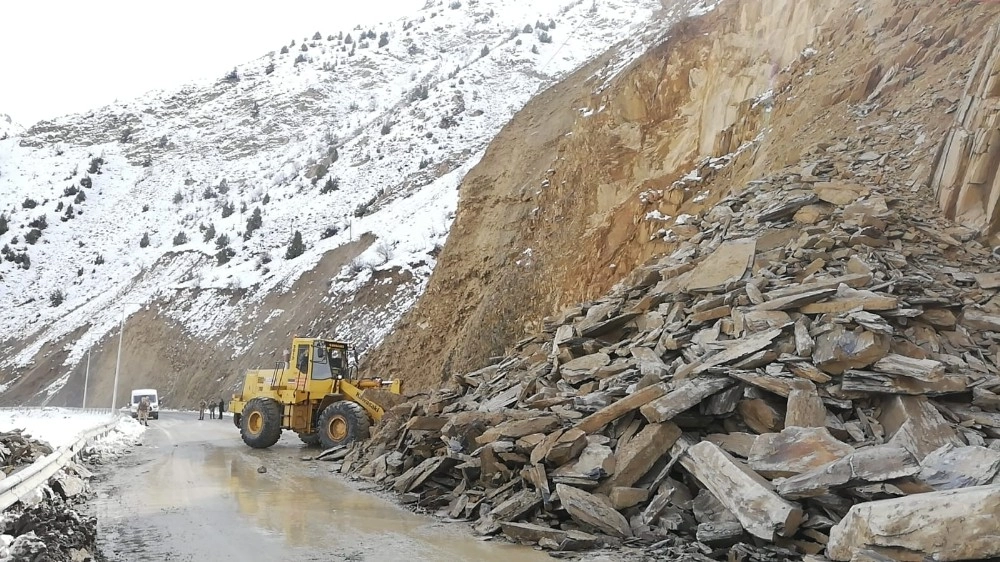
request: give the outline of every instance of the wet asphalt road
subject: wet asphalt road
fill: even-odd
[[[98,518],[100,550],[112,561],[304,561],[494,561],[500,562],[552,560],[547,555],[529,548],[478,540],[465,527],[415,515],[378,496],[358,490],[329,472],[329,464],[322,461],[301,461],[301,457],[316,453],[319,449],[305,449],[294,434],[287,431],[273,448],[258,451],[243,445],[231,418],[199,421],[194,413],[166,413],[158,420],[151,420],[141,447],[101,470],[93,486],[98,495],[86,509]],[[263,475],[256,471],[261,465],[268,469]]]

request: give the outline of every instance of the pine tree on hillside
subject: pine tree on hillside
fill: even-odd
[[[249,240],[255,230],[259,229],[262,225],[262,217],[260,208],[256,206],[250,218],[248,219],[244,235],[244,240]]]
[[[55,289],[49,296],[50,307],[57,307],[63,303],[65,299],[65,293],[60,289]]]
[[[295,231],[285,254],[285,258],[289,260],[296,258],[302,255],[306,249],[302,239],[300,231]]]
[[[5,214],[0,214],[0,235],[6,233],[9,229],[9,224]]]
[[[219,250],[215,255],[217,261],[217,265],[221,266],[229,262],[236,254],[235,250],[227,246]]]
[[[145,248],[149,246],[150,242],[148,232],[145,232],[141,238],[139,242],[140,249],[141,248]]]
[[[321,194],[326,194],[335,191],[339,189],[339,179],[334,176],[330,176],[320,191]]]

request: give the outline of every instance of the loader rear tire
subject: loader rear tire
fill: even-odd
[[[249,446],[253,448],[268,448],[277,442],[281,434],[281,420],[282,414],[281,407],[275,400],[266,398],[254,398],[248,402],[242,413],[240,426],[242,439]]]
[[[359,404],[347,401],[340,401],[329,405],[321,414],[318,423],[320,441],[324,448],[330,448],[351,443],[355,441],[367,439],[369,435],[370,422],[366,412]]]
[[[313,447],[320,445],[320,436],[318,432],[309,434],[299,433],[298,435],[300,439],[306,446]]]

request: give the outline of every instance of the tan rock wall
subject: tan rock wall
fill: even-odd
[[[981,40],[979,52],[965,85],[965,90],[956,105],[954,123],[942,141],[938,158],[935,162],[931,181],[942,209],[947,216],[966,226],[975,228],[985,235],[996,235],[1000,230],[1000,212],[997,207],[1000,200],[1000,179],[997,172],[1000,161],[1000,70],[1000,27],[994,23]]]
[[[463,182],[458,217],[425,295],[368,363],[372,371],[398,374],[421,383],[435,383],[452,372],[476,368],[527,333],[539,330],[541,318],[565,305],[599,296],[636,266],[668,246],[649,242],[661,225],[644,219],[651,209],[672,217],[700,206],[691,202],[698,192],[673,184],[709,157],[726,155],[757,136],[768,121],[767,105],[753,100],[778,86],[778,71],[795,63],[805,47],[819,39],[825,26],[846,3],[779,0],[724,3],[714,12],[676,27],[665,42],[655,47],[598,94],[592,77],[601,60],[533,100],[496,139],[484,158]],[[650,196],[657,201],[653,207],[646,205]]]

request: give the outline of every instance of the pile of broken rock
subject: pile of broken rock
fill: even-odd
[[[0,560],[33,560],[59,562],[64,561],[93,560],[96,552],[97,523],[95,519],[83,517],[72,506],[86,498],[88,490],[87,481],[94,475],[86,467],[75,462],[70,462],[43,486],[21,497],[20,501],[0,516]],[[0,469],[8,476],[26,468],[54,450],[48,443],[38,440],[19,430],[0,433]]]
[[[36,439],[18,429],[0,433],[0,469],[5,475],[9,475],[25,466],[33,463],[40,458],[53,452],[52,448],[48,443]]]
[[[573,307],[547,321],[545,333],[520,342],[514,354],[480,371],[454,376],[445,388],[393,408],[368,442],[355,445],[340,470],[376,480],[418,506],[474,523],[474,530],[556,550],[582,549],[604,544],[672,545],[682,536],[695,559],[724,558],[731,552],[752,553],[736,559],[769,558],[920,560],[933,553],[939,561],[1000,556],[1000,479],[1000,345],[1000,275],[986,272],[993,258],[970,231],[938,221],[931,210],[908,206],[873,186],[788,175],[761,181],[718,205],[702,219],[697,232],[670,255],[640,269],[600,301]]]

